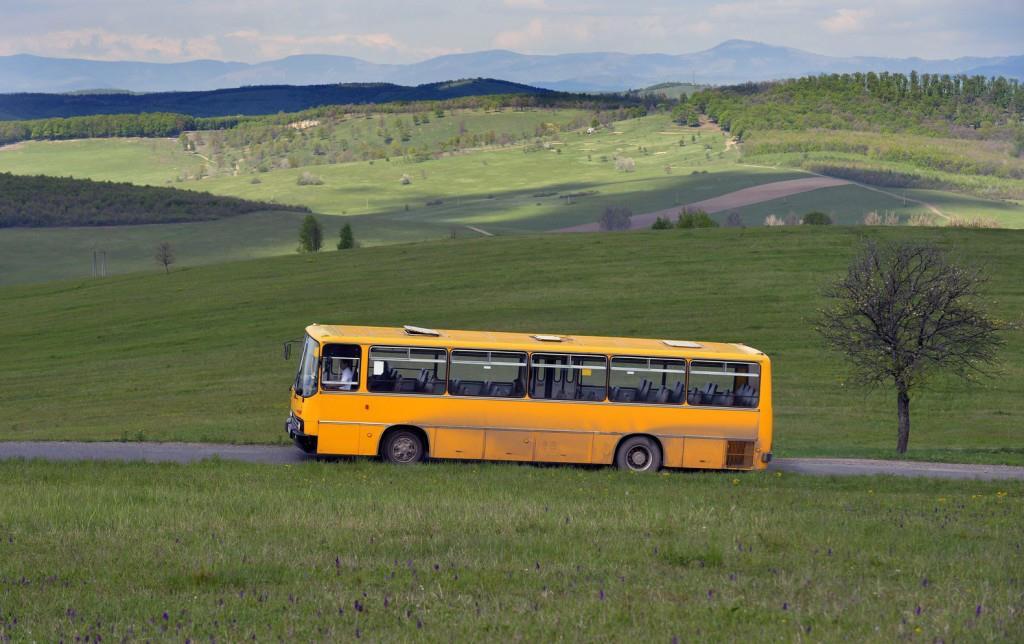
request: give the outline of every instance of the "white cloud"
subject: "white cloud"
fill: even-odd
[[[114,33],[103,29],[87,28],[75,30],[63,30],[25,36],[7,37],[0,41],[0,53],[35,53],[52,56],[69,56],[105,60],[152,60],[156,61],[220,57],[223,51],[216,39],[210,36],[180,38],[155,35]]]
[[[823,28],[831,33],[848,33],[862,30],[865,22],[873,13],[870,9],[855,9],[841,8],[833,15],[819,22]]]
[[[545,39],[547,30],[545,21],[535,18],[528,22],[528,24],[519,29],[500,32],[494,37],[494,45],[500,48],[507,49],[525,49],[542,44]]]

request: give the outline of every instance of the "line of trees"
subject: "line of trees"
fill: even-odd
[[[572,109],[611,112],[615,120],[641,116],[654,106],[653,101],[618,95],[584,95],[553,93],[542,95],[524,95],[512,94],[471,96],[442,100],[400,101],[383,103],[337,104],[296,111],[254,116],[225,116],[197,117],[175,112],[155,112],[91,115],[24,120],[0,120],[0,145],[29,140],[60,140],[80,138],[132,137],[175,137],[186,131],[207,130],[228,130],[244,123],[285,126],[296,121],[322,119],[341,119],[351,115],[364,115],[406,113],[428,114],[460,109],[478,109],[489,110]]]
[[[262,202],[163,187],[148,187],[129,184],[47,176],[23,176],[0,172],[0,227],[54,227],[168,223],[210,220],[269,210],[308,211],[306,207]]]
[[[85,138],[133,137],[157,138],[177,136],[187,130],[219,130],[233,128],[250,117],[224,117],[196,118],[188,115],[175,113],[145,113],[133,114],[100,115],[15,121],[0,121],[0,144],[8,144],[28,140],[61,140]]]

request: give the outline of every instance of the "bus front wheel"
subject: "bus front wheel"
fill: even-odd
[[[411,464],[420,462],[424,459],[425,449],[423,441],[417,433],[410,430],[403,429],[390,432],[386,437],[382,455],[386,461],[396,464]]]
[[[659,446],[653,439],[643,436],[634,436],[624,440],[617,451],[616,464],[619,469],[636,472],[657,472],[662,466],[662,454]]]

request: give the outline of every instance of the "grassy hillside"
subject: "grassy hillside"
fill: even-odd
[[[280,341],[296,337],[311,322],[396,325],[414,323],[440,327],[582,333],[741,341],[768,352],[776,363],[777,452],[781,454],[888,456],[894,452],[895,402],[887,391],[868,394],[845,380],[841,358],[827,353],[808,329],[807,319],[820,304],[818,287],[840,274],[862,235],[932,239],[991,272],[991,307],[1001,317],[1018,317],[1024,305],[1020,275],[1021,232],[947,229],[841,229],[796,227],[503,238],[393,246],[228,264],[173,272],[0,289],[0,350],[6,368],[0,371],[0,435],[6,439],[137,439],[278,442],[295,364],[280,360]],[[1020,385],[1024,380],[1024,336],[1009,336],[1003,365],[979,386],[941,380],[931,392],[914,398],[911,453],[920,458],[1024,463]]]
[[[1024,565],[1018,529],[1024,520],[1024,485],[1019,482],[932,481],[871,478],[815,479],[786,474],[627,476],[617,471],[460,464],[399,468],[372,463],[308,464],[291,468],[219,462],[193,465],[5,463],[0,463],[0,513],[2,517],[0,638],[15,641],[129,640],[446,641],[755,641],[919,640],[1014,641],[1024,629],[1018,572]]]

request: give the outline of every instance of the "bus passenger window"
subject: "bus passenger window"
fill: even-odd
[[[451,368],[448,389],[450,395],[515,398],[519,398],[525,396],[526,370],[526,353],[486,351],[454,350],[451,353]]]
[[[532,355],[530,398],[541,399],[598,401],[604,401],[606,396],[607,359],[603,356],[556,354],[536,354]]]
[[[609,399],[613,402],[624,402],[666,404],[682,404],[686,389],[686,364],[684,360],[655,358],[629,357],[613,357],[611,366]]]
[[[324,346],[321,362],[322,366],[321,385],[324,391],[353,391],[359,389],[360,381],[360,365],[361,347],[357,345],[328,344]]]
[[[692,361],[690,372],[690,388],[688,394],[688,403],[695,405],[752,408],[757,406],[760,386],[759,378],[760,372],[759,365],[747,363],[734,363],[706,361]]]
[[[392,392],[412,394],[426,394],[439,395],[444,393],[447,376],[447,352],[443,349],[408,347],[375,347],[370,348],[369,359],[368,387],[370,392]]]

